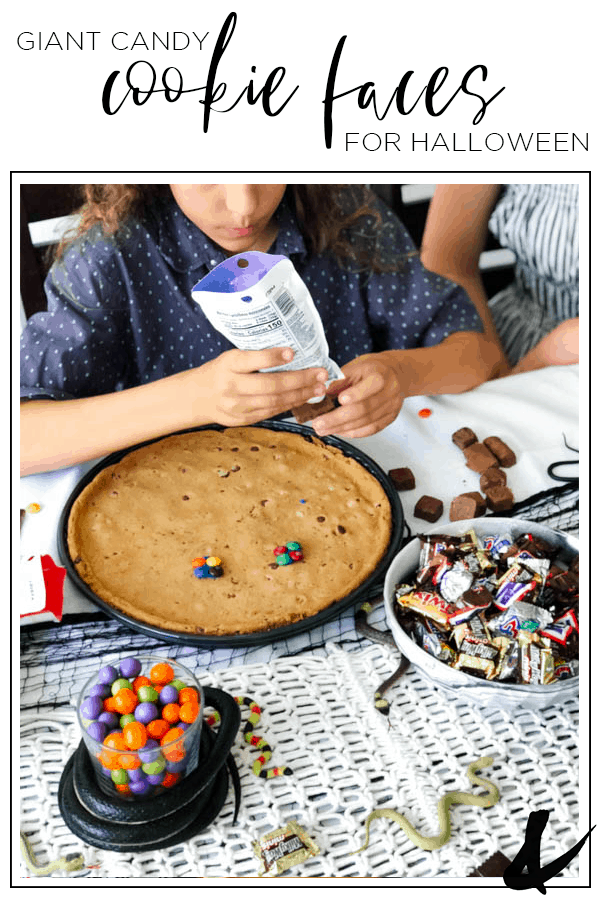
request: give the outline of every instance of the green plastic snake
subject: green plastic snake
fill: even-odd
[[[254,762],[252,768],[254,774],[258,777],[269,779],[282,775],[289,775],[293,774],[289,767],[273,767],[268,769],[264,767],[272,755],[272,749],[268,742],[254,733],[254,728],[260,719],[262,711],[256,702],[251,698],[243,696],[234,696],[235,700],[239,706],[249,706],[250,714],[243,730],[244,740],[249,744],[262,751],[260,756]],[[206,719],[209,725],[218,723],[220,719],[219,713],[215,711]]]
[[[77,853],[69,853],[45,865],[40,865],[25,834],[21,830],[20,835],[20,843],[21,851],[27,866],[34,875],[41,876],[46,875],[54,871],[61,870],[68,872],[81,870],[84,866],[84,859],[82,855]]]
[[[477,795],[461,791],[452,791],[445,794],[438,802],[438,817],[440,825],[440,834],[433,836],[425,836],[419,833],[402,814],[390,809],[377,809],[370,813],[365,822],[366,830],[365,844],[353,853],[360,853],[368,847],[370,825],[373,819],[383,817],[391,819],[399,824],[411,841],[423,850],[432,851],[440,848],[450,839],[451,833],[450,807],[455,804],[464,804],[488,808],[494,805],[498,800],[500,795],[497,787],[490,781],[476,774],[479,769],[492,765],[493,757],[486,756],[479,759],[468,766],[467,773],[470,782],[475,785],[480,785],[489,789],[487,794]]]

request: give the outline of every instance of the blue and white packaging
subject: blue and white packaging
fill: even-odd
[[[327,383],[345,377],[337,364],[329,358],[329,349],[320,317],[308,289],[287,257],[256,251],[251,251],[228,257],[192,288],[192,296],[215,328],[240,350],[257,350],[288,346],[295,352],[292,362],[263,371],[295,370],[318,366],[326,369],[329,376]],[[312,402],[317,402],[320,398],[313,398]]]

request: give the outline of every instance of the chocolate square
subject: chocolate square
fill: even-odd
[[[499,464],[505,468],[514,466],[516,462],[516,456],[512,450],[497,436],[492,436],[484,439],[483,443],[492,453],[497,460]]]
[[[463,450],[468,446],[476,442],[477,442],[477,435],[468,427],[463,427],[452,434],[452,440],[455,445],[459,447],[459,449]]]
[[[327,396],[323,400],[313,403],[306,403],[292,409],[291,411],[298,423],[301,424],[311,421],[321,415],[334,410],[336,407],[335,401],[331,397]]]
[[[490,509],[495,512],[507,511],[513,507],[514,503],[514,497],[512,492],[507,486],[499,485],[492,485],[486,492],[487,504]]]
[[[456,521],[480,517],[486,512],[486,502],[483,496],[478,492],[468,492],[455,497],[452,501],[449,516],[451,521]]]
[[[484,493],[491,485],[506,485],[507,481],[506,473],[498,466],[492,466],[483,472],[480,477],[480,488]]]
[[[474,471],[481,473],[494,466],[498,467],[498,461],[493,453],[483,443],[477,442],[466,447],[463,452],[467,466]]]
[[[437,498],[426,495],[423,495],[417,502],[414,509],[414,516],[418,518],[422,519],[431,523],[436,522],[442,514],[443,510],[443,502]]]
[[[411,469],[407,467],[394,468],[396,469],[389,470],[388,475],[397,491],[410,490],[415,489],[415,480],[414,475]]]

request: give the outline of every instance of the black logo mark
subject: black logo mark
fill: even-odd
[[[548,810],[531,811],[527,822],[525,840],[515,859],[504,871],[503,878],[506,886],[514,890],[523,890],[536,887],[541,894],[546,894],[544,883],[561,872],[576,856],[593,830],[595,826],[575,845],[555,860],[541,868],[540,863],[540,848],[541,836],[547,823],[550,814]],[[522,874],[526,866],[528,874]]]

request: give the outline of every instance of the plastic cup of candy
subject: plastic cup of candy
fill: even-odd
[[[201,686],[191,671],[176,661],[147,655],[114,658],[102,665],[83,687],[77,702],[78,719],[83,739],[91,760],[98,785],[108,795],[129,801],[146,800],[171,788],[191,774],[197,768],[203,715],[204,698]]]

